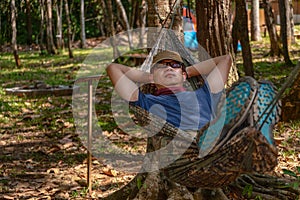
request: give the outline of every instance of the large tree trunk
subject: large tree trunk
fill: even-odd
[[[277,56],[279,57],[281,53],[280,44],[277,32],[274,18],[274,14],[269,0],[263,0],[264,11],[265,15],[265,19],[267,28],[269,35],[271,48],[270,49],[270,53],[268,53],[272,56]]]
[[[261,36],[260,29],[259,6],[259,0],[252,0],[251,15],[251,40],[254,41],[260,41],[262,39]]]
[[[17,44],[17,36],[16,19],[16,13],[15,0],[12,0],[11,3],[11,15],[12,31],[12,47],[15,60],[17,68],[19,66],[21,65],[20,60],[18,55]]]
[[[282,119],[283,121],[290,122],[290,120],[300,120],[300,73],[298,73],[298,75],[295,80],[293,85],[287,95],[283,98],[282,103],[283,108],[282,111]]]
[[[197,38],[200,46],[201,46],[208,52],[211,57],[214,57],[226,54],[234,55],[232,45],[232,41],[230,33],[230,25],[229,23],[231,15],[230,12],[230,1],[228,0],[214,1],[206,0],[202,0],[197,2],[196,6],[197,24]],[[238,79],[238,75],[236,65],[232,65],[228,81],[228,85],[230,85]],[[200,56],[199,54],[199,59],[203,60]]]
[[[71,34],[72,36],[71,29],[71,22],[69,12],[68,0],[65,0],[65,5],[66,15],[68,27],[67,30],[68,46],[69,58],[73,58],[74,57],[72,52],[71,43]]]
[[[243,66],[244,64],[245,75],[254,77],[254,73],[253,66],[251,49],[249,40],[248,21],[247,12],[246,1],[244,0],[236,0],[236,14],[235,19],[233,25],[233,33],[236,34],[241,43],[242,48]]]
[[[182,1],[180,0],[147,0],[148,5],[147,20],[148,27],[155,27],[162,28],[160,27],[166,28],[170,28],[177,32],[181,32],[182,30],[181,7]]]
[[[289,17],[289,0],[279,0],[280,26],[280,33],[281,37],[283,54],[285,63],[287,65],[293,65],[293,64],[290,59],[289,53],[288,42],[288,32],[290,25],[287,25],[287,24],[289,20],[287,20]]]

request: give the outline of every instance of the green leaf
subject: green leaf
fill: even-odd
[[[142,181],[140,177],[138,177],[137,180],[137,188],[140,189],[142,185]]]
[[[284,169],[283,168],[283,173],[297,178],[297,177],[296,173],[290,170]]]
[[[300,183],[298,182],[294,182],[293,184],[293,188],[297,190],[298,188],[299,190],[299,185]]]
[[[246,196],[250,198],[252,196],[253,186],[249,184],[247,184],[244,188],[242,194],[243,196],[248,195]]]

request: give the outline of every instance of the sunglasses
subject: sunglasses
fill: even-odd
[[[172,68],[176,69],[181,68],[182,68],[182,64],[181,63],[165,62],[163,63],[157,63],[153,65],[152,69],[156,68],[159,69],[167,68],[169,66]]]

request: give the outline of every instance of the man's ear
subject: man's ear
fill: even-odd
[[[186,81],[187,77],[187,73],[185,72],[182,73],[183,77],[183,81]]]

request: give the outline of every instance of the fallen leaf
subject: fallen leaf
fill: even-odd
[[[117,171],[109,168],[103,168],[102,171],[103,173],[109,176],[113,176],[113,177],[117,176]]]

